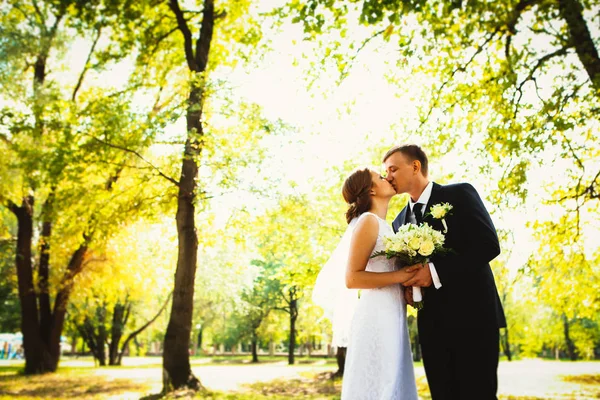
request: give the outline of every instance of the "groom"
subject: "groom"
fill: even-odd
[[[433,204],[448,203],[454,208],[444,218],[447,229],[445,247],[454,250],[451,254],[431,258],[430,263],[419,270],[413,279],[404,284],[408,286],[422,286],[424,306],[418,313],[418,328],[426,375],[433,400],[481,400],[496,399],[499,346],[499,328],[507,326],[489,262],[500,254],[499,242],[491,219],[477,192],[470,184],[464,183],[441,186],[428,180],[428,157],[418,145],[395,146],[387,152],[383,160],[387,173],[387,178],[398,194],[407,193],[411,196],[408,205],[401,211],[392,224],[395,232],[406,223],[427,223],[435,229],[445,231],[443,219],[435,219],[429,212]],[[407,301],[412,302],[411,291],[407,290]]]

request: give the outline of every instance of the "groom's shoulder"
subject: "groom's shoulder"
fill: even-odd
[[[469,193],[476,193],[476,189],[470,183],[464,182],[457,183],[452,183],[444,185],[440,185],[440,190],[444,193],[450,194]]]

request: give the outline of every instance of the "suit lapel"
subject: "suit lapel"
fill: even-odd
[[[408,204],[407,204],[398,215],[392,224],[395,232],[397,232],[399,228],[403,225],[407,223],[408,211],[407,213],[408,207],[409,209]]]

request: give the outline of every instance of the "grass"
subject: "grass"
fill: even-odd
[[[124,367],[95,368],[89,359],[66,360],[57,373],[38,376],[25,376],[20,373],[22,366],[15,364],[0,366],[0,400],[69,399],[77,398],[94,399],[138,399],[143,396],[148,400],[159,399],[159,395],[147,395],[160,390],[159,374],[155,371],[146,373],[147,368],[160,368],[162,359],[152,358],[129,359],[130,366]],[[312,400],[340,400],[341,380],[330,380],[332,371],[335,371],[335,360],[299,358],[300,363],[295,367],[287,367],[285,358],[280,357],[264,358],[261,363],[270,371],[281,369],[296,368],[295,373],[286,378],[273,379],[267,382],[233,385],[229,391],[205,391],[200,393],[180,392],[171,394],[163,399],[177,399],[186,398],[220,400],[277,400],[294,398]],[[505,391],[499,398],[503,400],[538,400],[556,398],[600,398],[600,375],[593,367],[589,372],[577,375],[569,375],[567,370],[561,375],[555,375],[557,383],[561,381],[566,385],[570,385],[568,391],[570,397],[549,395],[543,388],[527,396],[516,396],[517,392]],[[192,358],[192,365],[201,369],[215,367],[222,372],[221,366],[226,365],[232,374],[244,374],[252,365],[245,356]],[[418,392],[422,400],[430,400],[426,379],[421,374],[417,379]],[[261,380],[258,367],[249,374],[256,374],[256,380]]]
[[[1,367],[0,372],[0,400],[17,399],[71,399],[75,398],[98,399],[103,399],[109,396],[115,396],[128,392],[142,392],[148,389],[145,385],[126,379],[113,379],[109,380],[103,377],[90,375],[89,369],[71,370],[61,370],[57,373],[35,376],[27,376],[14,373],[10,367]]]

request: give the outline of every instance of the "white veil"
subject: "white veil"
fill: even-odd
[[[359,218],[354,218],[348,226],[340,242],[322,269],[319,273],[314,287],[312,296],[313,302],[323,308],[325,317],[331,321],[333,332],[332,345],[338,347],[347,347],[349,342],[350,326],[352,318],[358,299],[358,290],[354,289],[347,289],[345,282],[345,278],[352,234]]]

